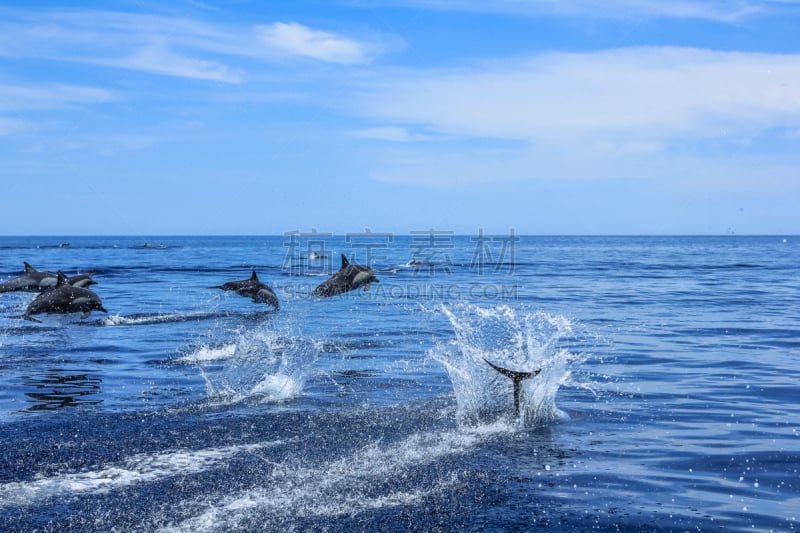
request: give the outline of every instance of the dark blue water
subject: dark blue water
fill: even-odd
[[[106,237],[0,238],[0,282],[21,274],[23,260],[42,270],[94,273],[107,314],[41,316],[41,324],[19,319],[34,294],[0,293],[0,530],[378,531],[520,530],[537,531],[798,531],[800,517],[800,237],[517,237],[513,235],[454,236],[444,231],[412,234],[291,235],[276,237],[179,237],[135,238]],[[338,265],[340,252],[375,267],[380,284],[325,301],[308,296]],[[210,287],[249,276],[253,268],[281,299],[280,311]],[[514,417],[512,382],[489,367],[485,360],[520,371],[542,370],[538,376],[522,381],[520,413]],[[426,263],[421,267],[405,266],[412,257]],[[309,259],[311,251],[329,258]]]

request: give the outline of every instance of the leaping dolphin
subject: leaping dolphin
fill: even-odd
[[[521,390],[521,382],[526,379],[537,376],[541,372],[541,368],[531,372],[519,372],[500,367],[492,363],[484,358],[484,361],[501,374],[512,379],[514,388],[514,417],[519,415],[520,396]]]
[[[33,321],[38,322],[32,315],[44,313],[57,314],[66,314],[78,312],[82,312],[81,319],[87,318],[93,310],[107,312],[97,294],[86,288],[70,285],[66,276],[60,270],[57,274],[57,281],[54,288],[41,293],[31,302],[22,318]]]
[[[55,287],[57,283],[57,274],[47,271],[40,271],[31,266],[28,262],[24,262],[24,273],[16,278],[0,283],[0,293],[5,292],[23,291],[28,292],[41,292]],[[71,285],[84,288],[97,283],[92,279],[93,273],[78,275],[67,278],[67,282]]]
[[[351,265],[344,254],[341,254],[341,268],[329,279],[315,288],[312,294],[318,297],[330,297],[363,287],[367,292],[370,288],[370,284],[379,282],[371,268],[360,265]]]
[[[242,296],[251,298],[255,303],[266,303],[278,310],[280,306],[278,298],[272,289],[259,280],[255,270],[253,270],[252,275],[249,279],[235,281],[224,283],[223,285],[210,287],[229,291],[233,291]]]
[[[82,288],[86,288],[97,283],[92,277],[95,273],[87,273],[68,277],[67,280],[69,284],[78,287]]]

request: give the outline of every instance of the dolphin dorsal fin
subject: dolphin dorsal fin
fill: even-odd
[[[37,270],[33,267],[26,261],[24,263],[24,272],[26,273],[30,273],[37,272]]]
[[[258,281],[258,277],[256,272],[255,269],[252,271],[252,275],[250,279],[254,281]]]
[[[56,287],[62,286],[63,285],[68,284],[68,280],[64,273],[59,270],[57,273],[57,280]]]
[[[345,267],[349,266],[349,262],[346,257],[345,254],[341,254],[341,268],[345,268]]]

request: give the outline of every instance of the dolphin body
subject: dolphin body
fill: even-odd
[[[521,382],[526,379],[534,377],[540,373],[541,369],[530,372],[518,372],[503,368],[496,365],[485,359],[483,360],[501,374],[512,379],[514,388],[514,416],[519,416],[519,411],[521,388]]]
[[[253,302],[260,303],[266,303],[278,310],[280,306],[278,298],[272,289],[260,281],[254,269],[252,275],[249,279],[235,281],[224,283],[223,285],[211,287],[229,291],[233,291],[242,296],[252,298]]]
[[[86,288],[70,285],[66,276],[60,270],[57,274],[57,281],[55,287],[40,294],[31,302],[22,318],[38,322],[32,315],[45,313],[54,314],[68,314],[82,311],[81,319],[87,318],[93,310],[107,312],[97,294]]]
[[[374,273],[369,267],[358,265],[351,265],[343,253],[341,257],[342,264],[340,269],[329,279],[315,288],[312,294],[318,297],[330,297],[363,287],[368,292],[370,284],[379,282]]]
[[[98,283],[92,279],[93,273],[86,274],[82,274],[68,277],[67,280],[70,285],[81,288],[85,288]]]
[[[57,284],[57,274],[47,271],[41,271],[37,270],[28,263],[24,261],[24,273],[16,278],[0,283],[0,293],[20,291],[29,292],[40,292],[54,288]],[[78,287],[84,288],[97,283],[92,278],[93,274],[83,274],[66,278],[68,284]]]

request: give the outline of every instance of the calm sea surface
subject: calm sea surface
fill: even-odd
[[[0,293],[0,531],[85,531],[800,531],[800,236],[738,237],[528,237],[509,234],[460,236],[432,230],[404,235],[296,233],[277,237],[0,237],[0,283],[20,275],[25,260],[40,270],[93,273],[107,314],[39,316],[41,324],[20,319],[34,293]],[[354,263],[372,264],[380,281],[365,290],[321,300],[309,293],[339,267],[342,252]],[[279,311],[211,286],[249,277],[254,269],[282,300]],[[492,369],[488,362],[520,372],[542,371],[520,383],[520,414],[514,417],[513,381]]]

